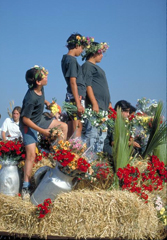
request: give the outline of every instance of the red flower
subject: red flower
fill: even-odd
[[[108,110],[108,118],[111,119],[111,118],[116,119],[117,117],[117,113],[114,109],[110,107]]]
[[[77,163],[78,167],[79,170],[83,172],[87,172],[87,171],[90,166],[90,164],[83,158],[79,158]]]

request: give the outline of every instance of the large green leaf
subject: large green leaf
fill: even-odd
[[[115,172],[117,172],[118,168],[122,168],[126,166],[128,163],[130,159],[132,151],[132,147],[129,147],[129,133],[128,129],[125,125],[125,122],[123,118],[122,119],[121,111],[119,108],[117,111],[117,118],[115,122],[115,126],[113,134],[114,136],[113,155],[114,162]]]
[[[161,125],[162,118],[161,114],[162,114],[163,105],[162,102],[159,102],[156,110],[154,118],[152,124],[152,126],[149,138],[147,144],[146,148],[142,155],[143,158],[145,158],[149,155],[154,153],[152,152],[161,145],[166,143],[167,137],[166,132],[167,134],[167,124],[165,120]]]

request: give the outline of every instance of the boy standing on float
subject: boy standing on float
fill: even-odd
[[[67,84],[67,92],[65,101],[76,105],[77,107],[77,116],[69,116],[68,129],[68,138],[71,137],[74,132],[76,137],[80,137],[81,136],[82,128],[82,124],[80,120],[81,115],[84,113],[85,101],[86,91],[86,87],[85,83],[83,79],[82,70],[81,66],[77,63],[76,57],[80,56],[84,49],[89,43],[90,40],[92,40],[91,38],[87,38],[77,33],[78,34],[73,34],[67,39],[67,43],[68,53],[64,55],[63,56],[61,62],[62,71]]]
[[[102,43],[92,42],[85,51],[85,55],[83,56],[83,60],[86,59],[86,62],[82,65],[83,77],[86,84],[87,91],[86,100],[86,106],[87,108],[90,104],[92,106],[92,110],[98,113],[100,109],[101,110],[108,111],[108,109],[111,103],[110,98],[110,96],[108,84],[105,73],[97,64],[97,63],[101,62],[103,55],[103,54],[108,48],[108,47],[107,43]],[[94,146],[94,150],[98,152],[104,151],[103,150],[104,140],[106,137],[106,132],[103,132],[101,128],[99,133],[98,129],[95,127],[93,127],[89,121],[85,121],[85,138],[87,142],[87,146],[88,145]]]

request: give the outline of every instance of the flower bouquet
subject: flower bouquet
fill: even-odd
[[[59,170],[68,175],[72,177],[75,177],[84,178],[84,177],[86,173],[91,174],[92,172],[91,166],[86,157],[85,155],[84,157],[84,152],[86,149],[86,144],[82,142],[79,138],[75,138],[77,139],[71,139],[68,141],[63,142],[65,141],[60,140],[57,145],[53,146],[54,154],[53,159],[57,161],[59,164]]]
[[[151,100],[152,99],[146,99],[144,96],[142,99],[138,99],[137,102],[136,106],[139,112],[140,110],[141,112],[147,114],[145,115],[153,116],[155,115],[155,111],[158,105],[157,101],[155,99]]]
[[[22,142],[17,140],[12,140],[14,141],[9,140],[11,141],[0,141],[0,162],[4,163],[8,165],[10,165],[15,164],[24,159],[25,159],[25,148]]]
[[[64,135],[62,131],[59,127],[58,125],[57,127],[55,127],[51,129],[50,130],[50,137],[48,137],[48,138],[41,134],[39,134],[38,139],[38,146],[42,149],[46,150],[47,151],[52,151],[52,146],[55,145],[58,140],[63,139]]]
[[[82,114],[81,119],[82,124],[86,118],[87,119],[91,122],[91,125],[97,128],[103,129],[101,130],[106,132],[109,126],[112,130],[114,126],[114,121],[115,117],[112,117],[116,115],[113,115],[116,114],[114,109],[110,108],[109,111],[98,110],[100,111],[98,113],[92,110],[91,106],[87,107],[89,108],[85,108],[85,112]],[[77,109],[76,105],[71,103],[65,102],[63,106],[63,110],[65,110],[69,115],[74,116],[77,114]],[[112,116],[111,112],[113,112],[113,114]]]
[[[156,101],[144,98],[140,99],[137,100],[137,110],[135,114],[130,116],[129,119],[130,135],[135,139],[133,140],[137,142],[140,144],[142,151],[144,150],[146,145],[147,145],[148,139],[151,131],[153,119],[155,114],[156,109],[158,105]]]
[[[61,107],[57,104],[55,99],[53,99],[51,104],[49,105],[49,109],[51,112],[53,116],[55,116],[59,121],[59,119],[61,112]]]

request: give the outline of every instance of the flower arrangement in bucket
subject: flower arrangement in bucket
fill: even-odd
[[[10,165],[15,164],[19,162],[24,159],[25,159],[25,149],[24,144],[20,141],[16,140],[12,141],[11,140],[9,141],[0,141],[0,162],[3,163],[8,164]]]
[[[63,172],[63,173],[72,177],[77,177],[84,178],[85,174],[87,173],[91,175],[93,171],[89,162],[86,156],[83,156],[84,151],[85,153],[86,147],[86,143],[82,142],[83,141],[79,138],[75,138],[73,139],[69,139],[69,141],[59,141],[58,144],[53,146],[54,154],[53,159],[57,161],[59,164],[59,170]]]

